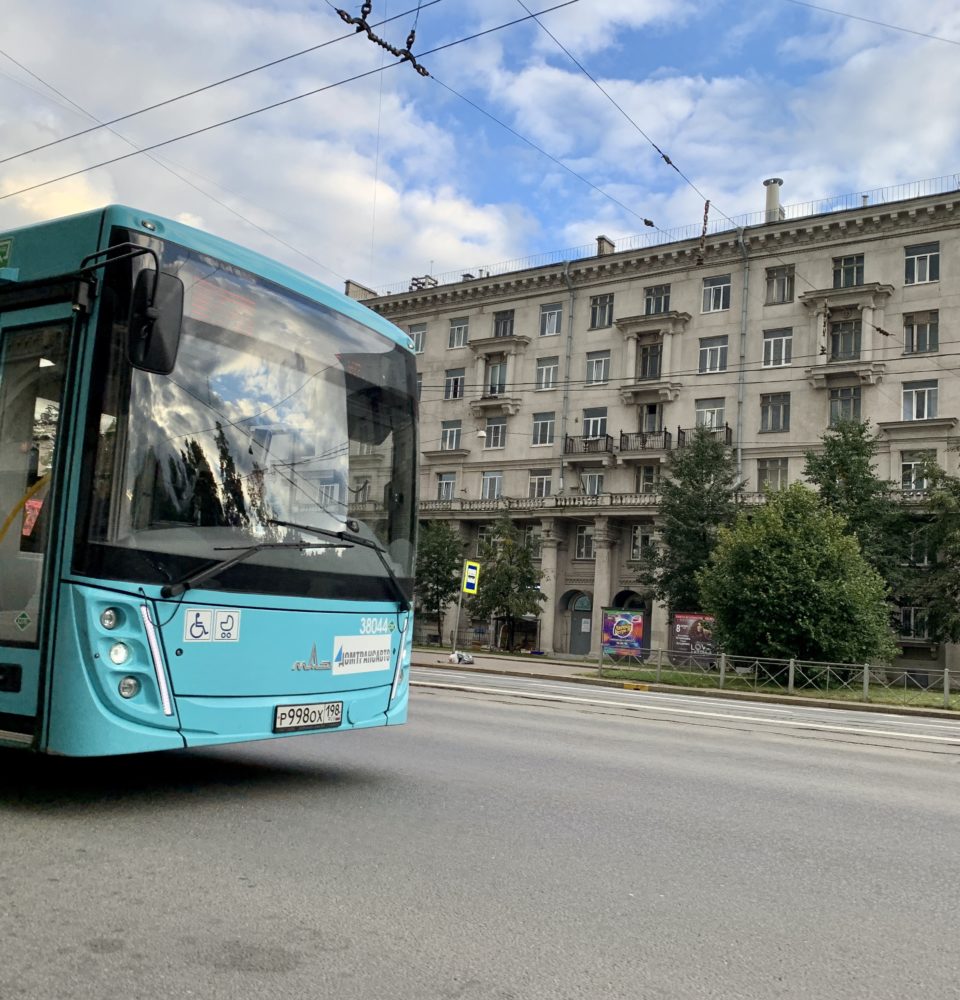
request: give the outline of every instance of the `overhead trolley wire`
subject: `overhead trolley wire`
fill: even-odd
[[[115,157],[0,195],[2,201],[133,157],[216,129],[295,102],[378,73],[403,64],[403,59],[386,66],[382,66],[283,100],[279,101],[141,148],[132,152]],[[660,230],[654,222],[629,208],[510,127],[469,99],[438,80],[436,81],[451,93],[465,101],[560,166],[631,214],[643,220],[644,225]],[[493,27],[436,47],[420,54],[418,59],[532,19],[534,14]],[[543,14],[572,5],[580,0],[566,0],[538,13]]]
[[[120,139],[137,151],[142,152],[157,165],[196,191],[256,230],[342,280],[346,279],[327,265],[252,220],[233,207],[189,179],[168,163],[138,147],[134,142],[114,129],[109,124],[101,123],[101,127],[105,127]],[[1,54],[15,63],[18,67],[85,116],[97,121],[95,116],[65,94],[21,63],[0,50]],[[34,91],[38,96],[45,97],[41,92]]]
[[[350,32],[227,77],[109,120],[12,155],[0,159],[0,165],[88,134],[178,102],[188,98],[322,49],[333,44],[355,38],[355,32]],[[36,79],[40,79],[4,50],[0,49],[0,54]],[[414,8],[377,22],[377,27],[414,13]],[[443,0],[427,0],[425,6],[430,7]],[[273,105],[262,110],[268,110],[277,105]],[[54,87],[49,88],[59,94]]]

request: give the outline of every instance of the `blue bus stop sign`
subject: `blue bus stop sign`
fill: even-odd
[[[472,561],[465,561],[464,568],[462,586],[462,592],[466,594],[474,594],[477,592],[480,569],[480,563]]]

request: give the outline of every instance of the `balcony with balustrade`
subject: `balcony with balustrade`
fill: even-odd
[[[614,439],[612,435],[605,434],[594,436],[565,436],[563,461],[566,465],[611,466],[615,462]]]
[[[622,462],[638,461],[648,459],[653,455],[665,453],[672,448],[672,436],[670,432],[665,430],[651,432],[646,431],[630,432],[621,432],[619,443],[619,457]]]

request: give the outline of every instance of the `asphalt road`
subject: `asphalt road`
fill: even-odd
[[[159,997],[528,1000],[544,998],[955,998],[960,980],[955,872],[960,850],[960,729],[949,723],[909,720],[768,706],[613,692],[497,677],[486,691],[455,690],[478,678],[425,670],[416,677],[455,688],[418,687],[408,727],[336,736],[320,735],[210,751],[91,761],[0,756],[0,997],[154,1000]]]

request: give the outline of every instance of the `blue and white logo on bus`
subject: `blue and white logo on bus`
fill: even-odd
[[[333,675],[351,674],[389,670],[391,666],[391,639],[388,635],[335,636],[332,663],[332,671]]]

